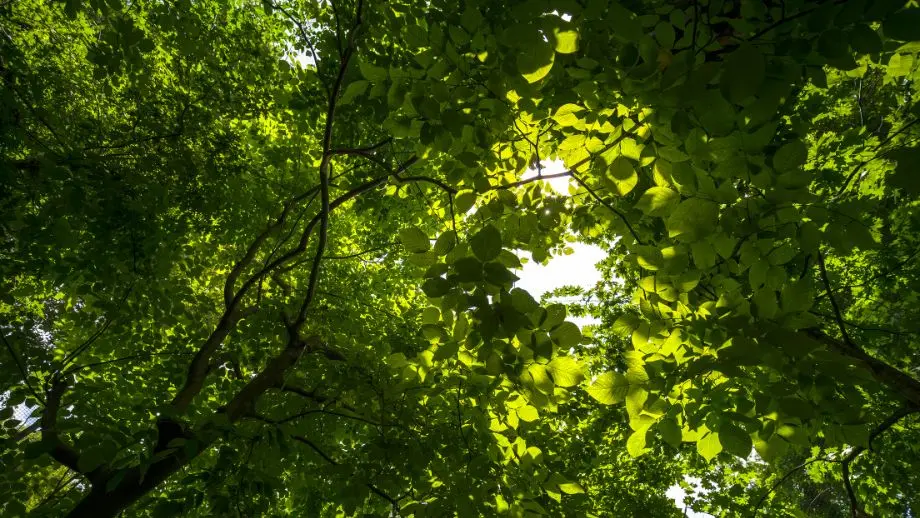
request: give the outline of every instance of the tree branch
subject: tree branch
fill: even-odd
[[[859,171],[861,169],[871,162],[883,156],[885,153],[877,154],[869,158],[862,161],[854,167],[848,175],[843,184],[834,196],[836,198],[843,194],[847,189],[853,179]],[[915,118],[914,120],[904,125],[899,129],[888,136],[877,145],[875,146],[874,151],[878,151],[883,146],[890,142],[896,137],[920,121],[920,118]]]
[[[573,173],[571,176],[580,186],[586,189],[593,198],[619,217],[638,244],[643,245],[645,244],[638,235],[624,214],[609,203],[601,198],[593,189],[586,184],[583,180]]]
[[[0,338],[3,342],[9,353],[12,357],[17,367],[24,382],[36,400],[45,405],[45,400],[38,393],[30,381],[24,365],[5,335],[0,332]]]
[[[45,408],[41,416],[41,431],[42,441],[49,445],[49,453],[56,461],[77,473],[83,473],[78,464],[80,455],[72,446],[61,439],[57,431],[57,421],[62,397],[68,385],[59,377],[52,380],[47,396]]]
[[[836,321],[843,337],[845,342],[850,346],[855,348],[857,347],[849,336],[841,311],[836,300],[833,295],[829,279],[823,254],[819,250],[817,253],[819,267],[822,280],[825,286],[826,292],[833,309]]]
[[[334,155],[364,155],[373,154],[373,152],[391,142],[392,142],[393,138],[389,137],[378,143],[367,147],[351,148],[337,148],[330,151]]]
[[[328,239],[328,228],[330,208],[329,185],[329,168],[333,156],[332,147],[334,117],[339,94],[351,58],[355,51],[355,42],[358,31],[362,23],[362,14],[363,0],[359,0],[356,9],[355,20],[349,38],[349,43],[341,59],[339,71],[329,96],[324,133],[322,141],[323,153],[319,168],[321,201],[320,224],[318,241],[307,287],[307,293],[302,303],[297,318],[288,329],[296,335],[306,320],[306,313],[315,296],[322,259]]]
[[[842,476],[845,488],[850,504],[852,515],[855,517],[867,517],[869,516],[860,506],[850,479],[850,465],[854,461],[867,449],[862,446],[858,446],[853,448],[847,456],[843,459],[842,466]],[[874,439],[889,429],[904,417],[918,411],[918,407],[904,406],[899,409],[893,414],[880,423],[870,434],[869,441],[869,447],[871,450]]]
[[[304,341],[292,336],[284,350],[269,362],[264,369],[244,386],[222,410],[232,424],[253,410],[257,398],[270,388],[280,386],[283,382],[284,373],[305,353],[323,348],[322,340],[317,336],[311,336]]]
[[[878,382],[886,387],[895,394],[907,401],[910,406],[920,408],[920,381],[892,366],[887,363],[872,356],[860,349],[838,340],[816,329],[805,330],[805,333],[834,351],[862,363]]]

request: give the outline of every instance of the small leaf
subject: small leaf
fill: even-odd
[[[559,488],[563,493],[571,495],[572,494],[580,494],[585,493],[584,489],[581,485],[576,482],[565,482],[558,485]]]
[[[456,246],[457,240],[456,233],[452,231],[448,231],[441,234],[438,238],[434,246],[434,253],[440,256],[446,255],[448,253]]]
[[[638,181],[638,176],[630,160],[621,156],[616,158],[610,166],[608,172],[617,192],[621,195],[626,195],[634,188]]]
[[[525,405],[518,409],[517,410],[517,414],[520,419],[527,422],[531,422],[536,421],[539,417],[539,413],[535,407],[529,405]]]
[[[555,49],[556,52],[562,54],[568,54],[576,52],[578,49],[578,33],[574,30],[564,30],[554,29]]]
[[[487,225],[473,236],[470,241],[470,245],[475,256],[483,262],[488,262],[498,257],[502,248],[502,242],[501,235],[498,229],[492,225]]]
[[[438,277],[436,278],[430,278],[425,281],[422,286],[422,290],[428,297],[435,298],[445,295],[450,289],[450,285],[447,280]]]
[[[556,385],[562,387],[571,387],[577,385],[584,379],[584,374],[582,366],[574,358],[566,356],[554,358],[547,367]]]
[[[902,41],[916,41],[920,40],[920,8],[910,8],[899,11],[888,16],[882,24],[882,29],[886,37]]]
[[[399,236],[400,240],[407,249],[412,252],[419,253],[427,252],[430,248],[430,243],[427,235],[422,230],[414,226],[399,230]]]
[[[627,440],[626,446],[627,448],[627,452],[633,457],[639,457],[648,451],[646,448],[646,437],[648,430],[647,428],[641,428],[632,433]]]
[[[667,187],[656,186],[650,188],[643,193],[635,207],[641,210],[646,214],[653,216],[660,216],[668,213],[672,207],[679,203],[681,197],[678,193]]]
[[[729,100],[735,103],[739,103],[750,97],[755,96],[764,80],[766,67],[763,55],[757,47],[747,44],[743,44],[726,58],[721,80],[721,85]]]
[[[774,154],[773,161],[774,168],[779,172],[791,171],[796,169],[807,161],[807,147],[801,140],[794,140],[784,145]]]
[[[530,83],[534,83],[544,78],[550,71],[553,66],[555,53],[548,43],[544,42],[538,44],[530,45],[521,50],[517,57],[517,67],[520,74]]]
[[[725,423],[719,429],[719,438],[726,451],[742,459],[747,459],[751,453],[753,446],[753,442],[751,436],[737,425],[730,423]]]
[[[476,193],[469,190],[458,192],[454,197],[454,203],[457,213],[462,215],[466,213],[474,206],[476,199]]]
[[[707,462],[711,460],[722,451],[722,445],[719,439],[719,435],[714,432],[710,432],[697,442],[697,450],[699,454],[705,458]]]
[[[624,375],[610,371],[599,376],[586,390],[594,399],[603,404],[610,405],[622,402],[625,398],[629,389],[629,383]]]

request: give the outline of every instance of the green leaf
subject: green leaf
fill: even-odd
[[[337,102],[337,106],[345,106],[350,104],[357,98],[366,92],[370,84],[368,80],[358,80],[349,84],[342,95]]]
[[[784,285],[781,292],[781,303],[783,312],[788,313],[806,311],[812,307],[814,300],[814,294],[811,283],[806,280],[800,280],[796,282],[790,282]]]
[[[419,253],[427,252],[430,248],[430,243],[427,235],[422,230],[414,226],[399,230],[399,236],[400,240],[403,244],[410,252]]]
[[[631,336],[634,330],[639,327],[640,321],[638,317],[630,313],[626,313],[617,318],[611,329],[615,336],[626,337]]]
[[[616,191],[621,195],[626,195],[635,187],[638,181],[638,177],[631,161],[621,156],[616,158],[610,166],[608,172],[612,181]]]
[[[376,66],[363,60],[358,61],[360,72],[364,78],[373,83],[377,83],[385,81],[389,77],[385,68]]]
[[[562,54],[568,54],[576,52],[578,49],[578,42],[579,36],[577,30],[564,30],[554,29],[555,49],[556,52]]]
[[[498,229],[492,225],[487,225],[473,236],[470,241],[470,245],[475,256],[482,262],[488,262],[498,257],[502,249],[502,242],[501,235]]]
[[[654,29],[655,37],[659,44],[664,49],[671,49],[674,45],[676,35],[674,27],[671,23],[664,21],[657,23]]]
[[[855,51],[862,54],[873,54],[881,52],[883,48],[882,42],[877,32],[873,30],[866,24],[858,24],[851,29],[849,34],[850,38],[849,40],[850,44]]]
[[[773,161],[774,169],[780,172],[791,171],[795,170],[807,161],[807,147],[801,140],[795,140],[785,144],[774,154]]]
[[[540,364],[530,364],[527,370],[527,374],[530,378],[534,386],[540,391],[546,394],[553,394],[554,386],[553,380],[549,377],[547,368]]]
[[[679,203],[681,197],[678,193],[667,187],[656,186],[650,188],[643,193],[635,207],[641,210],[646,214],[653,216],[661,216],[667,214],[673,207]]]
[[[722,451],[723,447],[718,434],[714,432],[710,432],[702,437],[697,443],[697,451],[707,462],[711,460]]]
[[[764,57],[758,48],[749,44],[743,44],[726,58],[721,80],[721,85],[729,100],[735,103],[739,103],[757,94],[764,80],[766,67]]]
[[[789,447],[789,443],[777,435],[773,435],[768,441],[758,440],[754,441],[754,446],[759,456],[769,463],[771,463],[785,454]]]
[[[523,421],[528,422],[533,422],[539,419],[539,414],[538,410],[534,407],[530,405],[526,405],[517,409],[517,414],[519,418]]]
[[[667,221],[666,225],[670,238],[679,236],[691,240],[711,233],[717,226],[719,213],[717,204],[711,201],[700,198],[691,198],[683,201],[674,209]]]
[[[726,451],[742,459],[746,459],[750,456],[753,446],[753,442],[751,436],[741,428],[731,423],[724,423],[719,429],[719,440]]]
[[[823,33],[819,38],[817,42],[817,49],[820,55],[824,57],[829,65],[845,70],[849,70],[856,67],[856,63],[849,49],[848,39],[843,31],[839,29],[833,28]]]
[[[522,313],[529,313],[537,309],[540,306],[528,292],[520,288],[514,288],[510,293],[512,300],[512,305],[514,308]]]
[[[614,1],[609,4],[607,15],[605,22],[609,24],[611,35],[623,41],[637,43],[642,39],[643,33],[640,22],[636,14],[623,7],[620,3]]]
[[[668,417],[660,420],[657,426],[663,440],[673,447],[678,449],[682,443],[682,436],[680,427],[677,422],[673,417]]]
[[[561,126],[566,127],[572,126],[578,123],[582,119],[576,114],[585,110],[582,106],[576,104],[568,103],[558,108],[552,118]]]
[[[599,376],[586,390],[594,399],[603,404],[610,405],[622,402],[625,398],[629,390],[630,385],[625,376],[615,372],[609,371]]]
[[[554,358],[547,367],[556,385],[562,387],[571,387],[577,385],[584,380],[584,374],[582,365],[572,357],[566,356]]]
[[[464,257],[459,259],[453,264],[453,268],[458,276],[457,278],[459,282],[476,282],[482,280],[484,276],[483,264],[477,259],[473,257]]]
[[[497,286],[503,286],[510,287],[511,283],[518,280],[518,277],[515,275],[502,264],[497,262],[489,262],[484,265],[484,278],[490,283]]]
[[[455,208],[458,216],[466,213],[474,206],[476,199],[476,193],[472,191],[467,190],[458,192],[454,197]]]
[[[578,345],[582,341],[582,336],[578,326],[571,322],[564,322],[551,332],[551,338],[558,344],[560,348],[565,349]]]
[[[114,450],[108,445],[103,444],[91,447],[82,452],[78,461],[78,467],[82,473],[86,473],[91,471],[108,462]]]
[[[631,457],[639,457],[649,451],[646,447],[646,437],[648,430],[647,428],[641,428],[641,429],[634,431],[627,440],[626,445],[627,451]]]
[[[889,181],[892,186],[902,189],[906,193],[910,195],[915,195],[920,194],[920,147],[915,148],[903,149],[895,149],[888,154],[888,158],[896,162],[896,167],[894,173]]]
[[[586,493],[584,489],[581,485],[576,482],[565,482],[558,485],[559,488],[563,493],[571,495],[574,494],[581,494]]]
[[[433,248],[435,254],[439,256],[443,256],[449,253],[456,246],[457,240],[457,234],[453,231],[446,231],[439,236]]]
[[[886,37],[902,41],[916,41],[920,40],[920,8],[909,8],[894,13],[886,18],[882,25],[882,30]]]
[[[438,277],[436,278],[430,278],[425,281],[422,286],[422,290],[428,297],[435,298],[445,295],[450,289],[450,285],[447,280]]]
[[[541,80],[549,73],[553,66],[555,57],[555,53],[553,48],[547,43],[541,42],[537,44],[530,45],[520,51],[517,57],[517,67],[520,74],[530,83],[534,83]]]

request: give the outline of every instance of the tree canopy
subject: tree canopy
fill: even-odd
[[[920,510],[920,129],[920,6],[904,0],[386,0],[0,0],[0,512],[4,516],[134,517],[187,516],[682,516],[665,491],[697,478],[704,489],[689,499],[693,509],[719,516],[912,516]],[[575,242],[603,247],[602,279],[593,289],[567,288],[538,299],[515,285],[523,262],[545,263],[571,251]],[[569,193],[550,190],[547,179],[569,178]],[[543,173],[547,161],[562,161],[564,173]],[[579,328],[571,316],[592,316],[596,323]]]

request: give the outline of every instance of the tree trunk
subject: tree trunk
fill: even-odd
[[[187,457],[177,449],[175,453],[159,461],[151,466],[142,475],[140,467],[131,467],[123,477],[111,491],[107,490],[108,483],[122,472],[116,471],[94,483],[90,492],[67,514],[67,518],[110,518],[115,517],[187,464],[194,457]]]

